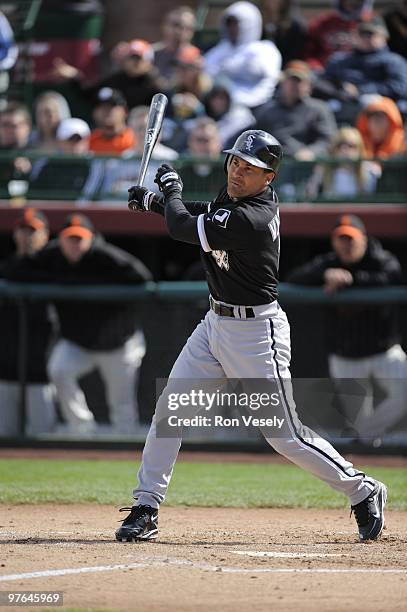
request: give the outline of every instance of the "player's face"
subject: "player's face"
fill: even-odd
[[[332,238],[332,245],[340,261],[347,265],[355,263],[361,260],[366,251],[367,245],[367,239],[365,235],[361,234],[360,238],[353,238],[349,236],[336,236]]]
[[[240,199],[256,195],[264,191],[264,190],[274,178],[275,172],[267,172],[263,169],[253,165],[238,157],[233,156],[228,168],[227,183],[227,190],[230,197]]]

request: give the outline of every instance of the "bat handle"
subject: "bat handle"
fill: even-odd
[[[143,186],[146,174],[147,168],[147,166],[143,167],[145,168],[141,168],[138,179],[137,184],[137,185],[142,186]]]

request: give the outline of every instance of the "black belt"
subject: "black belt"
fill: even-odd
[[[235,317],[234,309],[235,307],[223,305],[217,302],[210,296],[209,300],[210,304],[210,307],[217,315],[222,316],[236,318],[255,318],[255,314],[253,308],[249,307],[239,306],[237,307],[240,312],[242,312],[244,316],[240,317]]]

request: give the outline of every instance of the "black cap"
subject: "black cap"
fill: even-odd
[[[92,237],[95,233],[95,229],[92,223],[89,218],[82,214],[73,213],[69,215],[66,219],[63,227],[60,233],[61,236],[74,236],[82,238],[87,238]]]
[[[122,106],[127,108],[127,103],[125,98],[123,94],[119,90],[108,87],[103,87],[97,92],[95,101],[95,105],[106,104],[113,106]]]
[[[30,207],[25,209],[18,218],[16,223],[16,227],[27,227],[35,230],[42,229],[48,229],[49,225],[48,220],[44,213],[34,208]]]
[[[388,37],[389,33],[385,21],[379,16],[374,16],[369,19],[363,20],[358,23],[358,31],[361,33],[365,32],[374,33],[380,33]]]
[[[348,236],[354,238],[359,238],[367,233],[365,226],[363,222],[358,216],[350,214],[342,214],[337,220],[332,232],[333,236]]]

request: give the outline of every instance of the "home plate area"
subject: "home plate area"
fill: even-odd
[[[119,543],[113,539],[119,516],[115,507],[98,505],[3,505],[0,526],[1,561],[0,574],[0,590],[63,591],[65,608],[108,608],[112,610],[248,610],[270,610],[275,604],[278,609],[297,610],[402,610],[407,599],[407,513],[387,512],[388,527],[379,541],[363,545],[357,541],[354,518],[349,518],[349,510],[198,508],[161,508],[159,518],[159,539],[153,542]]]

